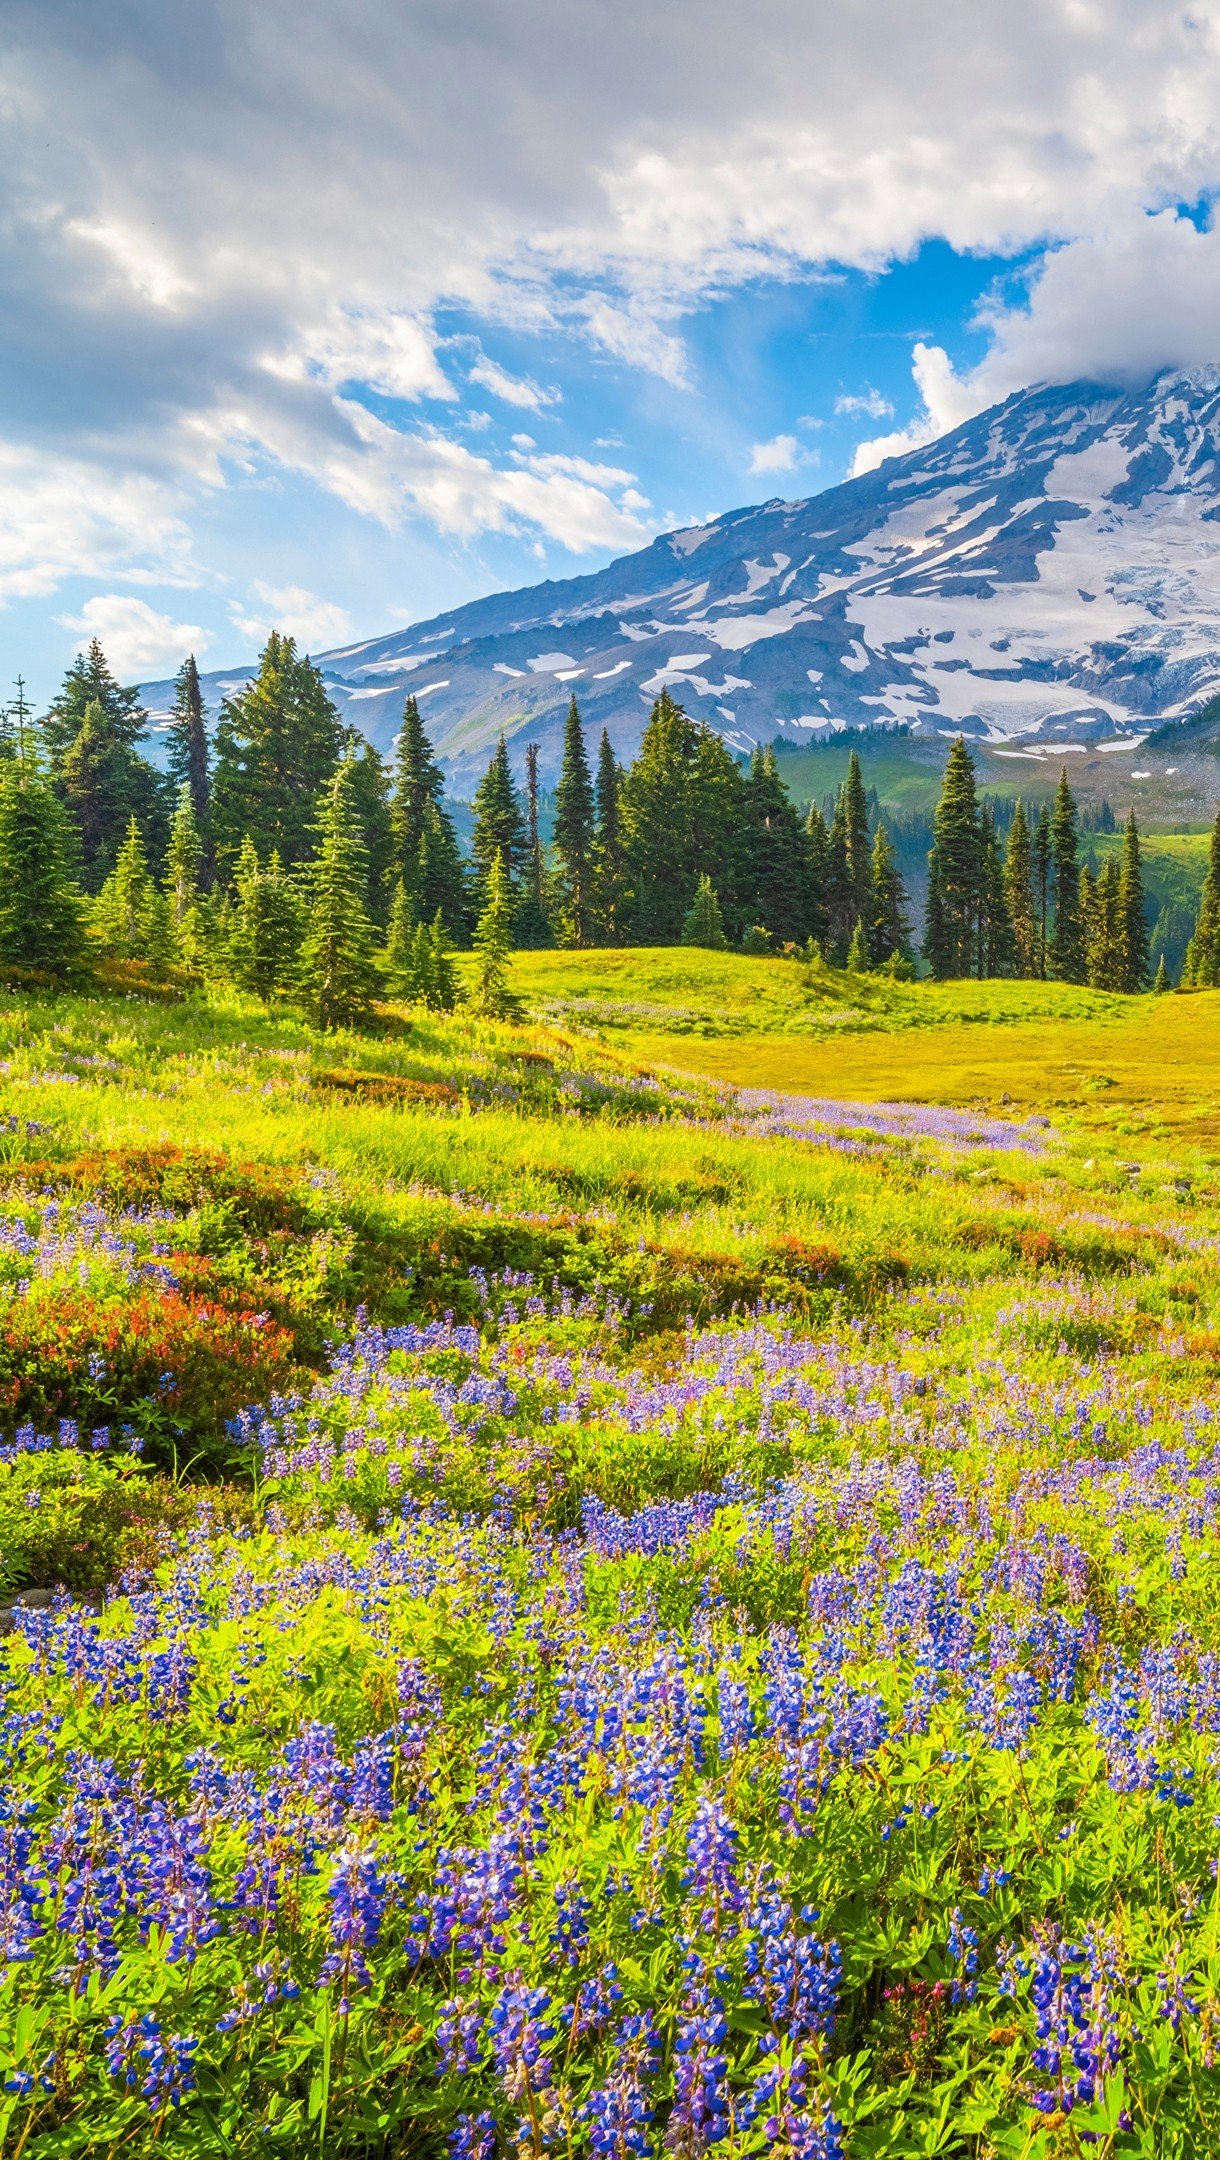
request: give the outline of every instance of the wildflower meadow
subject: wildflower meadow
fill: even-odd
[[[1220,2140],[1220,1189],[1203,1107],[1182,1123],[1181,1076],[1056,1097],[1057,1018],[1010,989],[1013,1039],[1044,1036],[1006,1106],[971,1089],[972,1026],[900,1035],[908,1086],[819,1087],[808,1043],[794,1037],[783,1086],[728,1091],[638,1058],[630,1029],[414,1016],[368,1037],[340,1037],[250,1005],[10,997],[0,1017],[0,2152],[5,2160],[86,2154],[416,2156],[791,2156],[791,2160],[1209,2154]],[[1205,1042],[1211,996],[1123,1002],[1124,1043],[1166,1013]]]

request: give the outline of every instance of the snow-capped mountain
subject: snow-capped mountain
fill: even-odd
[[[667,536],[591,575],[493,596],[387,636],[325,654],[320,661],[336,704],[387,750],[410,689],[459,788],[481,768],[499,729],[540,741],[543,769],[554,771],[569,694],[575,690],[586,722],[629,752],[663,683],[739,749],[786,733],[794,741],[844,727],[900,725],[918,732],[1121,742],[1193,709],[1220,686],[1220,367],[1161,376],[1137,391],[1078,384],[1025,390],[935,442],[805,501],[770,501]],[[244,669],[204,678],[210,700],[244,678]],[[167,685],[147,685],[149,707],[165,709]]]

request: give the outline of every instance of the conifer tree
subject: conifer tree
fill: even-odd
[[[869,920],[871,900],[871,867],[868,808],[859,756],[854,747],[849,755],[848,770],[842,793],[844,848],[849,907],[853,923]]]
[[[422,724],[416,699],[408,696],[395,748],[390,809],[393,882],[402,877],[412,901],[415,919],[422,920],[441,909],[452,937],[463,936],[466,924],[465,874],[453,824],[444,806],[444,779]]]
[[[359,729],[350,726],[345,729],[341,755],[353,764],[353,795],[368,860],[366,907],[374,922],[385,923],[391,888],[395,853],[389,797],[389,779],[381,755]]]
[[[1164,952],[1158,957],[1158,963],[1153,985],[1153,992],[1157,995],[1164,994],[1172,989],[1172,983],[1166,967]]]
[[[972,974],[978,955],[978,927],[983,872],[982,833],[976,794],[974,764],[960,735],[951,747],[933,823],[933,845],[929,858],[929,896],[923,951],[937,980]]]
[[[25,969],[63,984],[83,976],[86,966],[84,911],[76,882],[73,837],[64,809],[34,758],[31,743],[24,754],[5,759],[0,771],[0,970]]]
[[[459,985],[447,931],[442,913],[438,910],[427,936],[428,942],[427,966],[428,970],[427,1000],[433,1009],[445,1012],[452,1011],[459,1001]]]
[[[66,756],[81,730],[88,707],[100,704],[108,740],[134,753],[146,730],[147,716],[139,701],[139,687],[120,687],[111,671],[98,638],[93,638],[86,653],[79,654],[66,673],[64,681],[41,724],[41,732],[53,779],[59,779]]]
[[[1150,965],[1150,957],[1138,829],[1132,807],[1125,827],[1120,878],[1119,902],[1122,946],[1120,988],[1129,994],[1138,993],[1147,987]]]
[[[314,826],[316,850],[307,875],[308,918],[301,954],[301,981],[308,1007],[319,1025],[326,1027],[358,1022],[370,1016],[379,983],[374,957],[375,931],[366,906],[368,875],[367,856],[361,825],[354,761],[349,757],[339,763],[322,794]]]
[[[806,910],[809,927],[808,934],[818,948],[825,951],[829,937],[829,912],[827,898],[830,858],[830,836],[822,813],[816,801],[810,804],[806,824],[808,889]]]
[[[132,747],[142,728],[144,714],[121,704],[128,694],[114,686],[110,703],[95,697],[84,706],[77,732],[52,769],[52,779],[78,831],[83,880],[88,890],[96,891],[114,867],[132,817],[136,818],[148,844],[159,854],[165,839],[165,782]]]
[[[620,791],[622,775],[607,732],[603,727],[599,748],[596,782],[595,889],[595,912],[598,935],[605,944],[614,946],[622,943],[627,898],[625,860],[620,809]]]
[[[202,856],[202,846],[190,785],[185,781],[180,787],[177,805],[171,824],[165,864],[165,881],[174,923],[180,926],[188,912],[199,903],[199,875]]]
[[[847,806],[845,790],[840,788],[827,838],[825,899],[828,922],[827,955],[835,965],[845,966],[847,951],[854,928],[851,872],[849,864]]]
[[[201,863],[205,854],[210,816],[210,754],[201,688],[195,658],[190,654],[175,679],[174,702],[168,729],[168,771],[179,800],[184,787],[188,790],[201,846]]]
[[[516,945],[524,949],[544,949],[555,941],[548,911],[546,865],[540,834],[539,801],[538,744],[528,743],[525,750],[527,855],[515,922]]]
[[[415,940],[416,926],[412,901],[404,880],[400,875],[394,887],[389,913],[385,955],[387,985],[392,995],[410,1001],[414,993],[415,975]]]
[[[985,804],[980,811],[980,890],[979,977],[995,978],[1013,975],[1016,965],[1016,943],[1008,908],[994,810]]]
[[[1050,813],[1044,803],[1041,809],[1031,844],[1033,879],[1038,921],[1038,963],[1036,971],[1039,979],[1046,979],[1048,963],[1049,935],[1050,876],[1052,849]]]
[[[1051,973],[1057,980],[1079,983],[1086,979],[1086,960],[1083,928],[1080,913],[1076,807],[1064,768],[1061,774],[1051,821],[1050,846],[1054,899],[1054,919],[1049,959]]]
[[[1121,890],[1121,874],[1117,857],[1111,853],[1106,860],[1090,897],[1081,878],[1081,905],[1082,927],[1087,943],[1086,959],[1087,979],[1094,987],[1114,991],[1122,989],[1125,969],[1125,942]]]
[[[222,702],[216,734],[211,815],[218,873],[229,876],[246,833],[253,838],[261,858],[276,850],[289,870],[306,861],[314,844],[316,803],[334,771],[344,734],[319,672],[308,658],[298,654],[294,639],[273,631],[262,652],[254,679]]]
[[[743,782],[741,772],[719,736],[704,724],[693,721],[665,689],[653,706],[637,759],[624,778],[620,796],[625,855],[630,893],[630,934],[641,943],[678,943],[684,917],[683,898],[705,874],[716,888],[726,910],[742,916]]]
[[[579,948],[592,944],[594,931],[595,796],[577,703],[573,694],[565,727],[562,767],[556,793],[553,844],[557,865],[556,888],[563,943]]]
[[[503,856],[497,854],[488,865],[486,881],[486,899],[475,930],[474,947],[476,957],[474,1005],[477,1011],[491,1018],[511,1018],[518,1007],[510,986],[510,963],[514,909],[512,889]]]
[[[305,924],[303,900],[285,871],[277,851],[273,851],[265,867],[260,866],[256,850],[247,836],[235,867],[232,904],[228,923],[227,952],[230,971],[235,984],[267,1001],[296,987]]]
[[[154,921],[156,892],[139,823],[133,814],[112,870],[102,887],[95,906],[95,925],[107,952],[122,960],[143,960],[149,957],[150,939],[155,942],[160,925]]]
[[[1079,890],[1081,919],[1086,953],[1087,978],[1090,985],[1096,987],[1099,981],[1099,971],[1104,968],[1104,941],[1102,915],[1099,899],[1097,879],[1090,861],[1086,861],[1081,869]]]
[[[870,883],[870,914],[866,927],[869,959],[872,966],[884,966],[896,959],[909,959],[911,926],[906,913],[908,898],[885,827],[878,822],[872,853]]]
[[[1032,979],[1039,974],[1039,942],[1037,905],[1035,897],[1033,851],[1023,802],[1017,799],[1004,856],[1003,879],[1004,897],[1013,938],[1014,972],[1023,979]]]
[[[711,949],[724,949],[727,942],[719,900],[709,877],[705,874],[700,877],[691,906],[684,917],[681,934],[681,944]]]
[[[868,939],[863,919],[858,917],[849,945],[845,964],[848,972],[857,973],[869,972],[871,964],[871,958]]]
[[[517,903],[519,884],[528,861],[528,839],[517,789],[514,784],[505,735],[501,735],[487,771],[473,797],[474,825],[471,853],[475,902],[481,913],[488,903],[492,869],[499,860],[513,905]]]
[[[758,747],[754,753],[745,786],[746,851],[749,868],[746,902],[753,921],[782,943],[800,943],[812,933],[809,840],[781,778],[774,749]]]
[[[1199,987],[1214,987],[1220,984],[1220,811],[1217,811],[1210,838],[1208,862],[1195,929],[1188,945],[1182,975],[1183,985]]]

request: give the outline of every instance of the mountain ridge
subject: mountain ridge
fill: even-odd
[[[574,690],[588,725],[607,728],[620,756],[630,755],[662,683],[741,752],[776,736],[807,742],[848,727],[979,739],[1135,745],[1152,730],[1189,713],[1220,689],[1220,368],[1165,372],[1133,390],[1080,382],[1024,389],[938,439],[811,497],[743,506],[697,527],[679,528],[582,576],[493,594],[394,632],[328,651],[317,658],[337,706],[384,751],[390,748],[407,691],[414,691],[439,754],[458,790],[476,778],[499,731],[539,741],[544,776],[557,770],[564,713]],[[251,672],[237,667],[202,677],[211,708]],[[157,682],[144,688],[153,721],[163,720],[171,686]]]

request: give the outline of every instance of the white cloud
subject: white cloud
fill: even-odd
[[[536,439],[526,433],[519,432],[513,434],[511,439],[513,447],[519,451],[530,451],[536,448]]]
[[[59,616],[56,620],[84,643],[99,639],[117,676],[134,681],[178,667],[190,651],[201,656],[211,641],[200,625],[176,622],[135,596],[108,593],[88,599],[78,616]]]
[[[834,411],[837,416],[853,417],[860,416],[876,420],[888,417],[894,412],[893,404],[877,389],[869,385],[862,393],[842,394],[835,400]]]
[[[102,10],[51,0],[6,11],[0,279],[10,460],[28,457],[33,499],[24,504],[0,485],[0,592],[45,592],[76,569],[108,579],[181,574],[187,521],[204,490],[263,483],[285,465],[378,519],[433,518],[445,533],[510,530],[597,548],[640,535],[619,485],[479,459],[435,431],[414,434],[352,417],[362,391],[456,409],[433,326],[443,308],[579,339],[605,360],[689,389],[695,370],[681,332],[684,311],[756,276],[880,269],[936,236],[959,250],[1019,251],[1057,245],[1020,306],[995,306],[989,357],[962,383],[935,347],[920,348],[922,419],[879,442],[900,445],[1022,376],[1128,369],[1220,351],[1218,244],[1168,211],[1220,182],[1220,8],[1213,0],[1174,10],[1135,0],[943,0],[932,10],[884,0],[853,8],[774,0],[764,23],[737,0],[705,0],[698,10],[627,0],[564,11],[535,0],[489,15],[368,0],[304,8],[289,0],[138,0]],[[520,410],[537,387],[510,375]]]
[[[246,601],[232,603],[229,612],[235,628],[251,645],[264,643],[274,629],[293,638],[304,651],[320,652],[342,642],[351,631],[351,620],[346,610],[297,585],[278,587],[256,580]]]
[[[988,401],[971,379],[958,378],[944,349],[917,341],[913,350],[913,374],[921,399],[921,410],[913,422],[904,429],[861,443],[857,448],[851,470],[856,475],[873,470],[886,458],[902,455],[964,423]]]
[[[752,447],[748,469],[751,475],[767,475],[792,471],[803,458],[802,447],[794,435],[781,433],[768,441],[755,443]]]
[[[545,389],[529,378],[516,378],[487,355],[482,355],[469,371],[469,379],[490,391],[505,402],[522,409],[541,410],[560,401],[560,393],[554,389]]]

